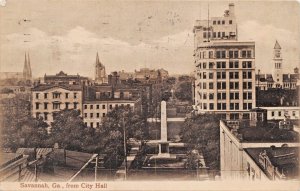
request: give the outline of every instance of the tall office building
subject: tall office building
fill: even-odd
[[[197,20],[194,29],[194,47],[195,69],[195,83],[194,100],[195,108],[199,113],[212,112],[223,114],[224,118],[230,119],[249,118],[249,114],[247,111],[255,106],[255,42],[244,42],[238,41],[237,26],[234,10],[234,4],[230,3],[229,6],[229,10],[226,10],[223,17],[213,17],[206,20]]]

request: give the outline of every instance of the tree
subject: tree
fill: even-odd
[[[30,111],[30,103],[26,96],[16,95],[16,97],[7,99],[1,100],[2,111],[1,122],[1,140],[2,147],[9,148],[15,150],[20,147],[44,147],[44,140],[48,138],[47,131],[48,124],[41,119],[36,119],[31,116]]]
[[[55,114],[54,120],[51,124],[51,133],[47,143],[49,146],[53,146],[57,142],[61,148],[77,151],[87,151],[94,152],[97,148],[97,143],[99,140],[94,140],[95,133],[95,129],[86,126],[84,123],[79,110],[73,110],[61,110]]]
[[[175,94],[176,98],[180,99],[178,100],[187,101],[192,101],[192,82],[186,81],[182,82],[181,82],[177,88],[176,87]]]
[[[219,162],[220,158],[219,153],[219,126],[220,116],[216,114],[203,114],[201,115],[195,116],[191,118],[186,119],[184,123],[183,128],[180,133],[183,142],[187,143],[191,146],[189,150],[195,149],[203,151],[204,156],[207,164],[205,164],[211,168],[209,169],[219,170]]]
[[[118,107],[108,113],[107,118],[103,122],[99,131],[99,136],[102,137],[103,145],[103,152],[108,156],[108,160],[105,164],[105,167],[116,168],[120,162],[124,159],[124,129],[126,133],[126,142],[130,138],[135,138],[142,141],[144,140],[146,135],[145,128],[145,120],[140,116],[136,114],[128,107]]]

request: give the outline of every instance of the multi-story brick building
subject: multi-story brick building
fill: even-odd
[[[199,113],[206,112],[214,112],[223,114],[227,119],[248,118],[249,114],[245,113],[244,112],[255,107],[255,101],[256,97],[255,92],[255,42],[241,42],[237,40],[237,25],[236,23],[233,4],[229,4],[229,10],[225,11],[224,17],[214,17],[205,21],[197,21],[194,27],[195,41],[195,48],[194,52],[195,64],[195,84],[194,99],[195,108]]]

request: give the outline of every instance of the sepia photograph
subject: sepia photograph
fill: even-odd
[[[33,191],[56,190],[82,191],[89,190],[266,190],[300,190],[299,143],[300,43],[300,5],[298,1],[279,1],[213,0],[209,1],[193,0],[33,0],[0,0],[0,190],[26,190]]]

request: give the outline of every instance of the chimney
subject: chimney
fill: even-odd
[[[234,5],[234,3],[230,3],[229,6],[229,15],[231,16],[235,16]]]

